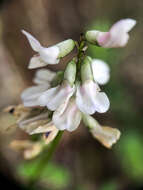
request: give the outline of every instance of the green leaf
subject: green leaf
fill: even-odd
[[[71,179],[70,173],[67,169],[54,163],[49,162],[45,167],[40,177],[40,181],[44,183],[45,184],[49,185],[51,187],[55,187],[53,188],[60,189],[66,187],[70,182],[70,177]],[[31,161],[27,161],[20,164],[17,170],[18,174],[23,177],[27,180],[33,179],[33,178],[35,175],[35,171],[39,162],[38,158],[37,160]]]

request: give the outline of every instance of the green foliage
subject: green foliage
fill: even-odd
[[[60,189],[65,187],[69,184],[70,180],[70,176],[71,178],[69,171],[65,168],[54,163],[49,162],[45,167],[40,177],[40,180],[46,184],[47,184],[51,187],[55,189]],[[27,180],[29,180],[29,181],[34,178],[35,174],[35,171],[39,162],[38,158],[37,160],[31,161],[26,161],[20,164],[17,170],[18,174]]]
[[[133,180],[138,182],[142,182],[143,178],[143,142],[141,134],[137,133],[139,132],[131,131],[129,133],[123,136],[122,137],[122,138],[119,145],[119,155],[122,165],[124,173],[125,173]]]
[[[99,189],[102,190],[117,190],[118,188],[118,184],[114,181],[110,181],[105,183],[103,184],[105,185],[101,185],[103,186]]]

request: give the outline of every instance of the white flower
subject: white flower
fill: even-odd
[[[108,82],[110,78],[110,69],[108,65],[103,61],[99,59],[92,59],[91,64],[93,75],[94,80],[99,84],[102,85],[106,84]]]
[[[63,130],[74,131],[79,125],[82,117],[82,113],[91,114],[95,113],[96,111],[100,113],[106,112],[109,108],[110,103],[108,99],[106,94],[104,92],[100,92],[99,90],[99,86],[95,83],[92,81],[87,81],[82,85],[81,86],[79,85],[77,86],[77,90],[74,97],[74,95],[70,99],[65,99],[65,101],[57,107],[56,111],[54,112],[52,120],[54,124],[59,130]]]
[[[77,88],[76,98],[76,102],[80,110],[84,113],[88,114],[92,114],[96,112],[103,113],[107,111],[109,109],[110,103],[107,96],[104,92],[100,92],[100,89],[97,83],[93,81],[93,66],[91,69],[92,60],[91,58],[87,56],[84,60],[84,62],[81,67],[81,73],[82,85],[78,85]]]
[[[39,54],[31,58],[28,68],[31,69],[39,67],[41,67],[45,66],[49,64],[58,64],[60,60],[60,58],[65,56],[66,55],[71,52],[75,45],[74,41],[70,39],[64,41],[60,43],[53,46],[47,48],[42,46],[39,41],[35,39],[32,35],[27,32],[23,30],[22,31],[22,32],[27,38],[33,50],[37,52]]]
[[[25,90],[24,91],[21,95],[21,96],[24,106],[28,107],[35,106],[39,106],[38,101],[37,101],[41,94],[50,88],[50,83],[53,79],[55,76],[57,74],[49,70],[45,69],[41,69],[36,72],[36,75],[34,79],[35,84],[37,84],[37,86],[33,86],[28,88]]]
[[[88,41],[94,44],[98,43],[101,46],[105,48],[114,48],[123,47],[127,44],[129,37],[129,36],[128,32],[135,26],[136,22],[135,20],[131,19],[122,19],[113,25],[109,31],[110,32],[103,32],[95,30],[88,31],[86,34],[86,37]]]
[[[29,106],[33,105],[46,106],[49,110],[54,111],[52,121],[56,128],[60,130],[68,129],[66,130],[71,131],[76,129],[80,123],[82,115],[82,113],[89,114],[94,114],[95,112],[104,113],[109,109],[110,103],[106,94],[100,91],[99,85],[95,82],[94,83],[91,65],[91,57],[86,57],[83,62],[81,68],[81,82],[76,82],[75,86],[76,66],[74,60],[68,63],[64,74],[64,78],[63,82],[55,87],[49,89],[44,92],[44,88],[39,89],[39,88],[35,90],[36,93],[34,93],[34,90],[26,90],[22,96],[24,101],[25,105]],[[34,131],[35,134],[35,128]],[[32,87],[35,88],[37,87]]]
[[[60,130],[65,130],[72,131],[76,129],[79,125],[82,117],[82,113],[88,114],[92,114],[96,112],[103,113],[107,111],[109,109],[110,103],[107,96],[104,92],[100,92],[100,89],[97,83],[95,83],[92,79],[92,72],[90,64],[90,60],[91,61],[89,57],[86,57],[81,67],[81,74],[82,82],[81,86],[79,81],[76,85],[76,90],[75,92],[70,99],[64,99],[64,102],[58,106],[55,112],[54,111],[53,117],[52,119],[55,126]]]

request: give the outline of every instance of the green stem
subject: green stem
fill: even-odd
[[[47,150],[49,151],[44,152],[42,159],[40,159],[39,164],[38,164],[36,169],[35,170],[35,174],[31,181],[30,180],[30,184],[28,185],[33,186],[34,186],[35,182],[38,181],[45,168],[45,165],[47,165],[53,154],[62,136],[63,132],[64,131],[59,131],[56,137],[53,141],[49,149]]]
[[[83,49],[85,45],[85,40],[83,34],[81,34],[79,43],[78,47],[77,62],[77,74],[76,78],[80,80],[80,74],[81,64],[84,52],[83,53]]]

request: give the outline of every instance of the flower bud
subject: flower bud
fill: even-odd
[[[90,64],[92,60],[89,56],[86,56],[86,57],[83,62],[81,68],[81,76],[82,82],[84,82],[88,80],[93,80],[93,76],[91,66]]]
[[[76,64],[74,60],[73,60],[69,62],[65,70],[64,75],[64,79],[68,81],[72,87],[73,83],[74,85],[76,74]]]
[[[59,51],[60,49],[59,56],[57,57],[61,58],[65,56],[70,53],[73,49],[75,45],[75,42],[71,39],[67,39],[69,40],[66,40],[55,45],[59,48]]]

